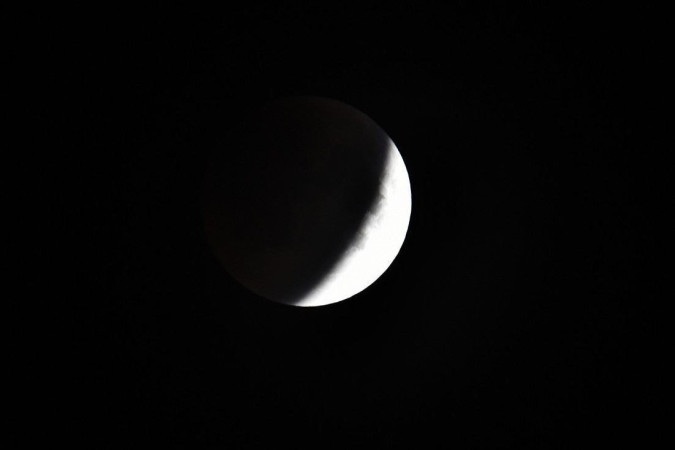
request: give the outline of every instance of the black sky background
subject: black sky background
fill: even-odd
[[[44,96],[51,105],[35,112],[59,138],[57,160],[70,169],[64,176],[68,189],[63,241],[76,266],[63,278],[74,287],[66,303],[73,310],[65,327],[74,339],[57,371],[66,378],[50,408],[71,443],[100,449],[154,445],[194,448],[268,448],[290,442],[294,448],[428,448],[434,440],[445,448],[582,448],[643,439],[651,400],[644,383],[641,342],[647,328],[640,311],[653,294],[645,270],[654,241],[643,199],[648,170],[641,157],[648,149],[642,131],[643,72],[651,67],[642,10],[529,6],[490,8],[464,6],[368,5],[322,5],[313,7],[237,6],[219,11],[80,11],[72,26],[52,26],[55,34],[44,39]],[[406,163],[412,184],[413,208],[408,236],[396,261],[374,285],[350,300],[317,309],[291,308],[254,296],[224,273],[204,240],[199,209],[199,187],[209,151],[238,152],[226,145],[229,132],[268,100],[295,93],[323,96],[346,102],[369,115],[394,139]]]

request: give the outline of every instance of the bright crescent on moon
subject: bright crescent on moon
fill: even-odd
[[[317,286],[296,303],[296,306],[307,307],[321,306],[341,301],[360,293],[374,282],[386,271],[400,251],[406,235],[411,214],[411,188],[408,174],[403,159],[391,139],[386,162],[380,181],[379,201],[370,211],[356,237],[334,268]]]

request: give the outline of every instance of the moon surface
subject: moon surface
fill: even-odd
[[[202,210],[206,238],[218,260],[230,275],[251,291],[270,300],[301,307],[320,306],[342,301],[363,291],[384,273],[399,253],[405,239],[411,214],[411,190],[409,177],[401,155],[390,137],[369,116],[346,104],[332,99],[302,96],[279,99],[267,105],[234,133],[208,163],[202,191]]]

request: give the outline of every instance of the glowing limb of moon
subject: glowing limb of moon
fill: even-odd
[[[353,296],[364,290],[380,277],[389,267],[399,252],[407,233],[411,212],[411,190],[409,178],[404,162],[396,146],[390,141],[386,164],[380,180],[380,199],[369,212],[359,232],[350,246],[329,274],[312,290],[295,304],[304,307],[325,305],[341,301]]]

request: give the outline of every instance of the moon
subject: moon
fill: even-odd
[[[390,266],[398,254],[406,237],[412,209],[411,185],[403,158],[391,138],[366,114],[340,101],[320,97],[298,96],[274,100],[248,119],[213,154],[207,165],[202,190],[202,213],[206,240],[218,261],[231,276],[253,293],[273,301],[300,307],[312,307],[332,304],[355,296],[373,284]]]

